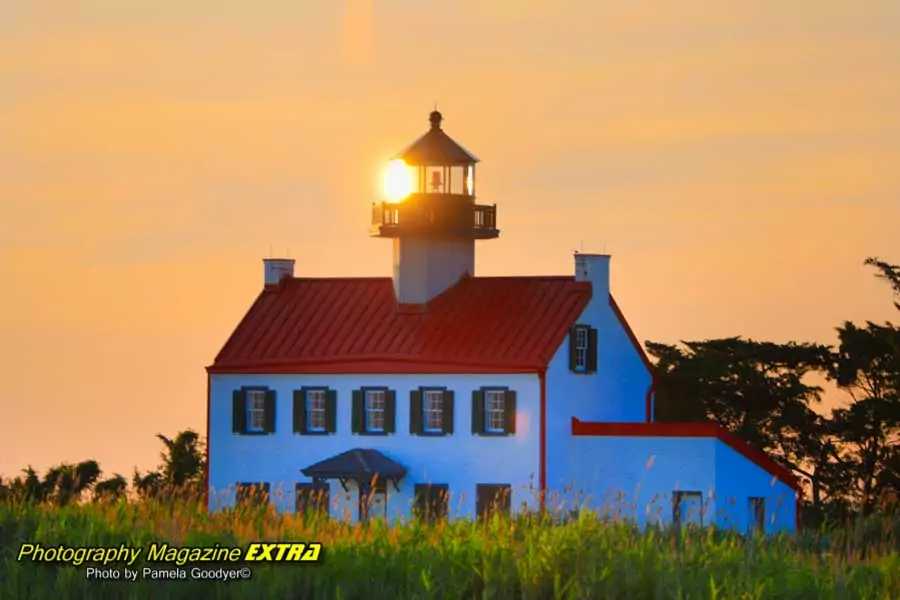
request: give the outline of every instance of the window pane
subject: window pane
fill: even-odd
[[[325,416],[326,394],[325,390],[309,390],[307,393],[307,417],[308,421],[307,425],[310,430],[317,431],[325,430]]]
[[[587,348],[587,330],[583,328],[576,329],[576,347],[581,348]]]
[[[486,390],[485,424],[488,431],[493,432],[502,432],[505,428],[505,391],[501,390]]]
[[[383,391],[367,391],[366,398],[367,409],[372,410],[383,410],[385,395]]]
[[[261,390],[247,390],[247,404],[248,410],[263,410],[265,405],[265,391]]]
[[[428,390],[424,392],[423,405],[423,409],[425,420],[425,429],[429,431],[439,431],[443,429],[443,391],[437,390]]]
[[[257,410],[252,410],[249,415],[249,424],[250,428],[255,429],[264,429],[264,412]]]
[[[366,392],[366,429],[369,431],[383,431],[384,427],[385,392],[382,390],[370,390]]]

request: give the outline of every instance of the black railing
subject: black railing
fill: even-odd
[[[496,229],[496,205],[474,205],[474,227],[479,228]]]
[[[419,204],[391,203],[384,202],[372,204],[372,227],[400,227],[457,227],[472,228],[482,230],[496,230],[496,205],[475,205],[471,204],[451,206],[431,206]]]

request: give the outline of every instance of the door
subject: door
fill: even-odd
[[[703,512],[702,493],[697,491],[686,491],[673,493],[673,523],[677,526],[690,525],[703,526]]]

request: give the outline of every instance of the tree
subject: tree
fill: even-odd
[[[869,266],[874,266],[878,271],[877,276],[887,281],[891,286],[895,296],[900,297],[900,265],[893,265],[885,262],[875,257],[866,258],[865,264]],[[900,311],[900,302],[894,301],[895,307]]]
[[[847,407],[835,409],[832,414],[832,430],[842,443],[835,455],[843,471],[853,474],[853,481],[845,490],[848,499],[858,505],[864,514],[870,514],[885,492],[898,493],[896,468],[900,462],[896,445],[900,435],[900,329],[889,323],[879,324],[868,322],[863,328],[848,321],[838,329],[840,344],[827,369],[828,376],[848,395]],[[890,283],[896,295],[900,295],[900,268],[870,257],[864,262],[879,269],[879,276]],[[900,303],[894,302],[899,310]]]
[[[151,471],[143,475],[135,468],[132,479],[132,485],[137,494],[144,498],[157,497],[161,495],[164,487],[164,479],[161,473],[157,471]]]
[[[48,470],[44,478],[44,486],[49,489],[49,497],[59,505],[64,506],[75,500],[80,499],[81,495],[95,483],[101,474],[99,464],[93,460],[87,460],[74,465],[64,463]]]
[[[121,475],[117,473],[111,477],[96,483],[94,487],[94,500],[107,499],[117,499],[124,498],[127,490],[127,480]]]
[[[821,399],[821,388],[806,382],[807,375],[822,368],[830,358],[829,347],[813,344],[760,342],[734,337],[712,340],[681,342],[684,348],[652,342],[647,343],[648,352],[657,359],[656,420],[675,422],[713,421],[759,449],[770,454],[785,466],[812,482],[814,502],[818,503],[829,490],[824,476],[833,470],[833,441],[827,433],[827,421],[812,409]]]
[[[165,446],[165,451],[161,454],[162,462],[161,469],[166,482],[173,487],[181,488],[187,485],[199,483],[198,479],[203,478],[205,471],[205,456],[199,440],[199,435],[192,430],[186,430],[179,433],[173,440],[157,433],[157,438],[161,440]]]
[[[201,493],[205,482],[206,464],[204,448],[197,433],[190,429],[178,433],[173,439],[157,433],[157,438],[165,445],[161,456],[161,463],[157,470],[142,474],[136,469],[132,479],[135,490],[142,496],[157,496],[161,495],[187,497],[195,497]]]

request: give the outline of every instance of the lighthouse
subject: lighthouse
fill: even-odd
[[[398,304],[423,306],[467,275],[474,276],[475,241],[498,238],[496,205],[476,204],[475,165],[480,161],[444,132],[441,113],[436,110],[429,115],[430,129],[405,149],[395,155],[385,171],[384,182],[385,200],[373,204],[371,233],[373,237],[390,238],[393,242],[393,285]]]

